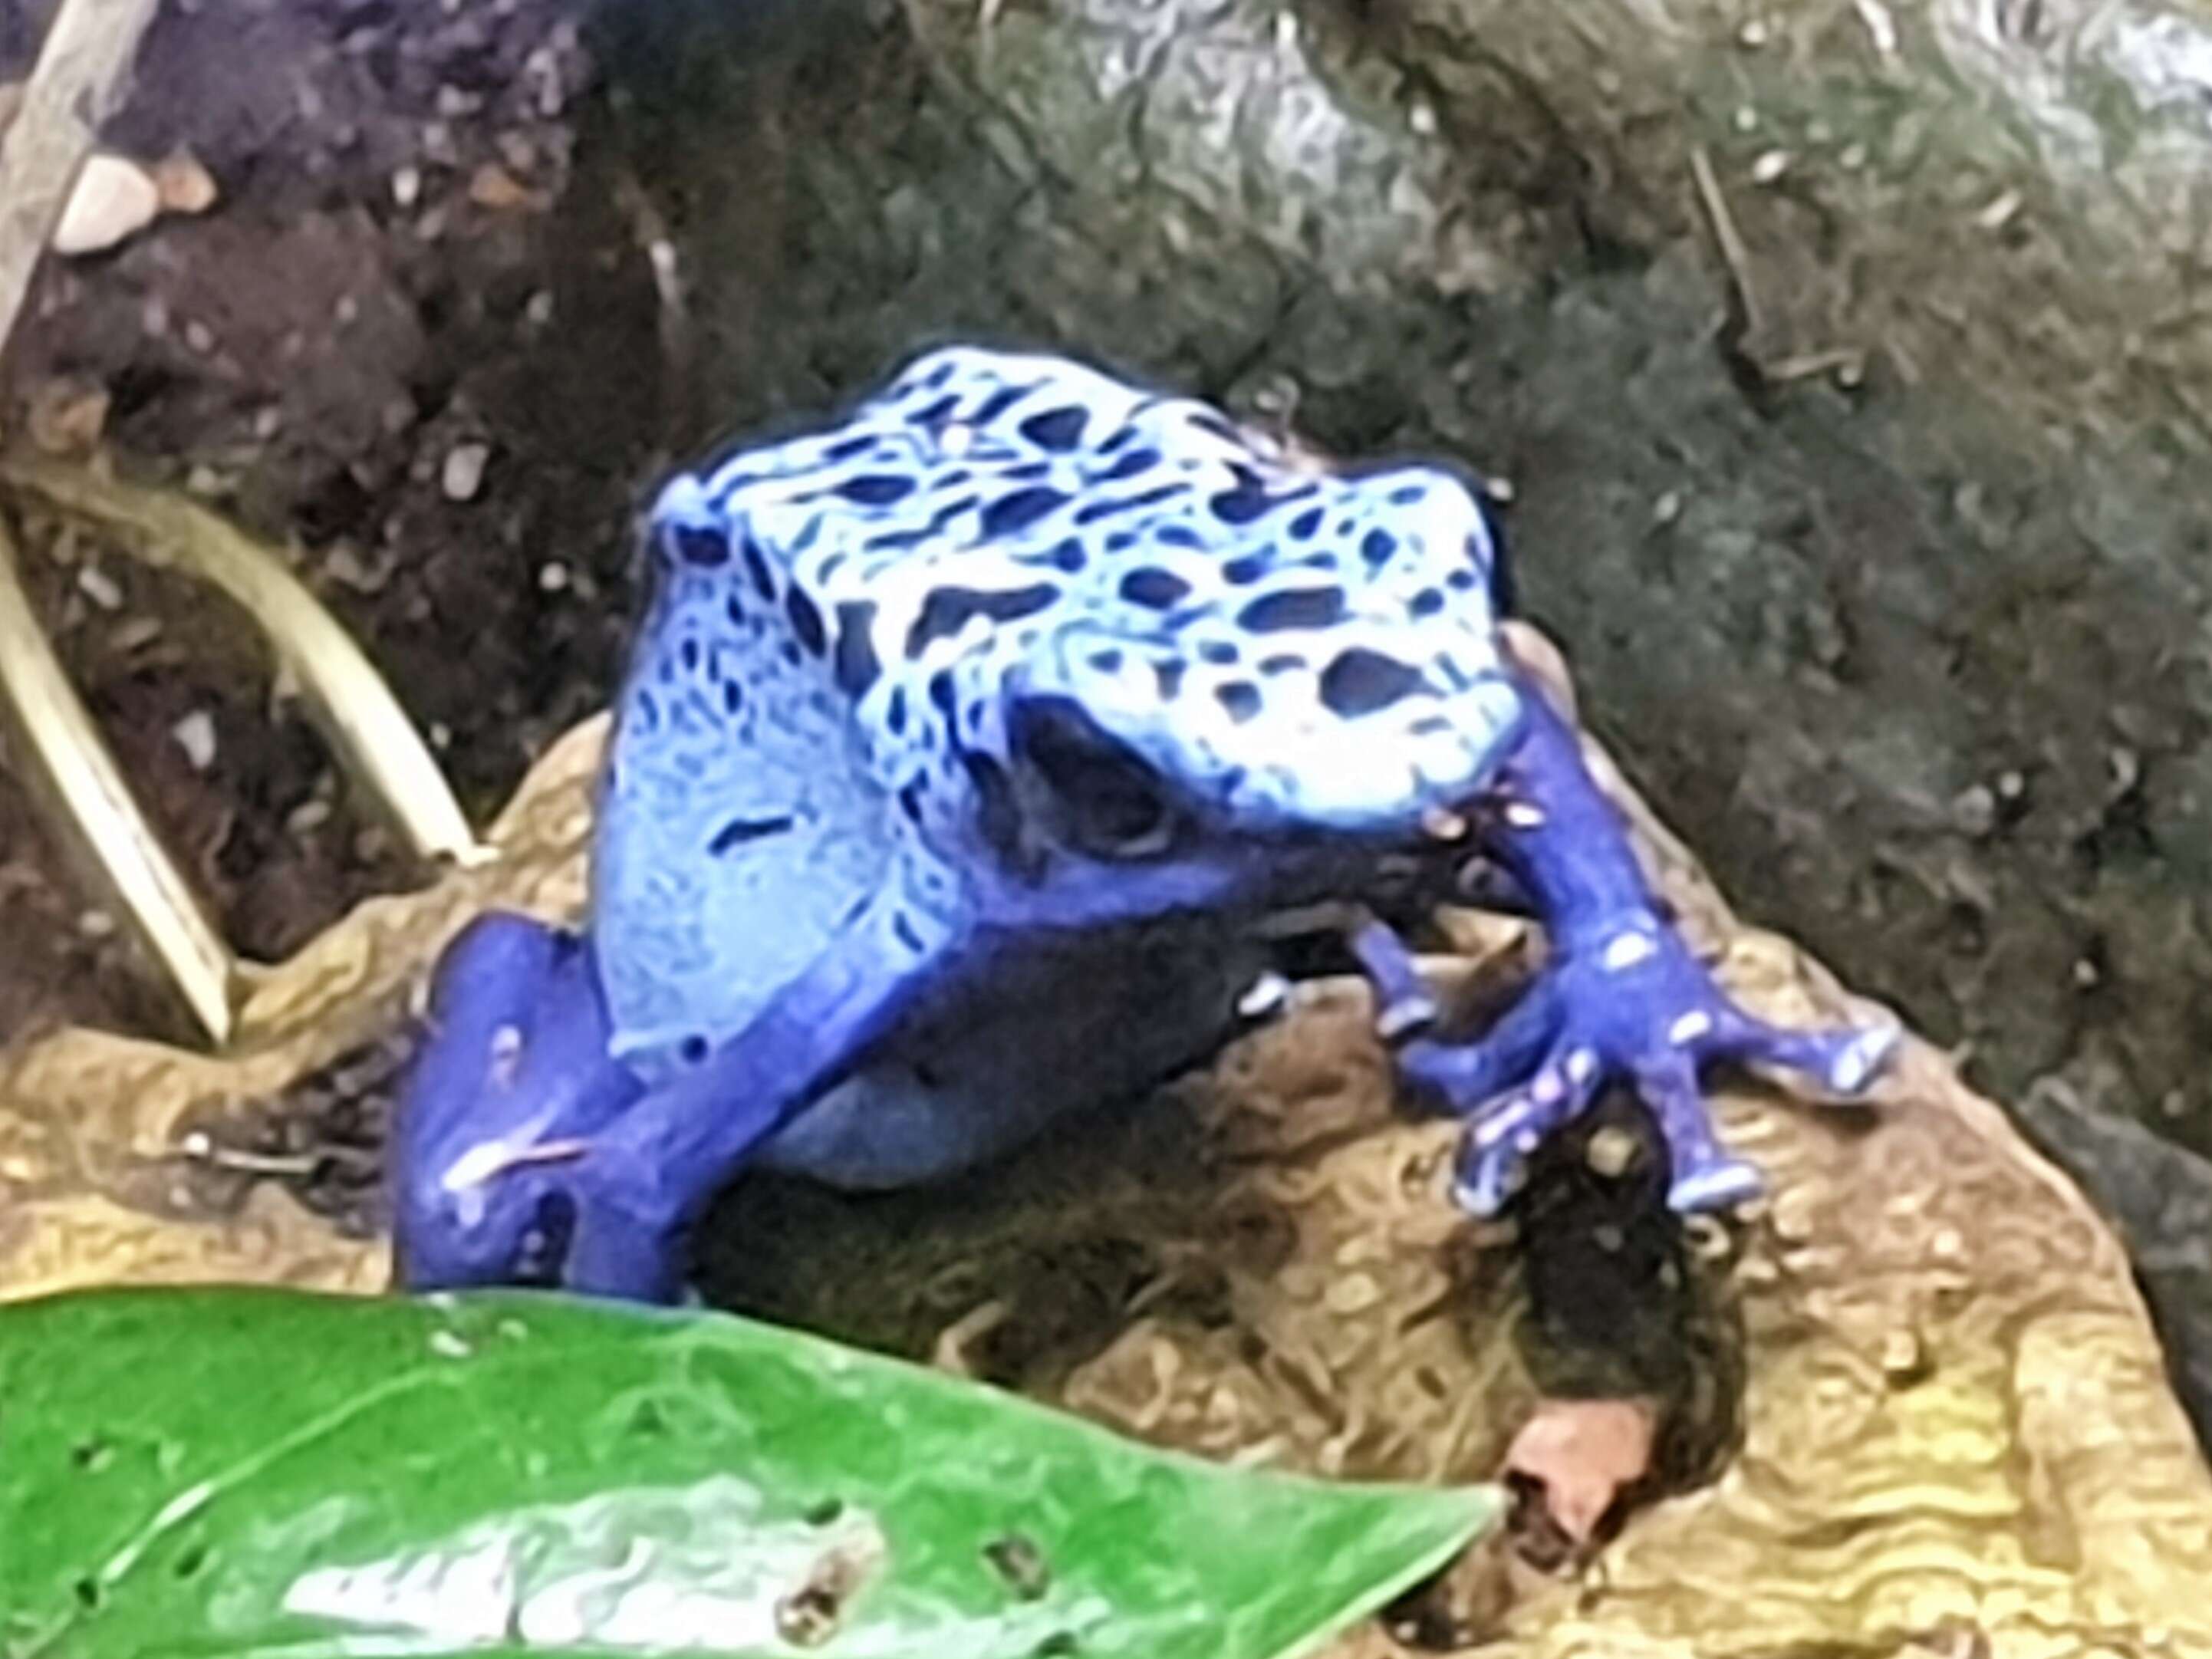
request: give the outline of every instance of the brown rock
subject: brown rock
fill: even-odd
[[[1545,1214],[1522,1229],[1470,1224],[1441,1195],[1453,1128],[1395,1110],[1361,988],[1330,981],[1302,988],[1288,1018],[1146,1105],[1083,1125],[951,1192],[854,1200],[758,1177],[713,1225],[710,1276],[720,1300],[922,1356],[941,1342],[963,1366],[1149,1438],[1206,1453],[1350,1475],[1457,1481],[1493,1478],[1540,1400],[1566,1395],[1652,1400],[1654,1492],[1578,1576],[1547,1576],[1486,1559],[1462,1639],[1527,1656],[1790,1653],[2212,1654],[2212,1481],[2174,1399],[2124,1253],[2077,1194],[1928,1045],[1912,1042],[1868,1109],[1826,1107],[1746,1084],[1717,1091],[1723,1132],[1768,1171],[1775,1198],[1730,1225],[1678,1228],[1636,1194],[1638,1160],[1607,1177],[1567,1146],[1538,1178]],[[421,895],[367,905],[259,983],[235,1053],[219,1060],[81,1030],[33,1045],[0,1073],[0,1295],[109,1279],[253,1279],[365,1290],[382,1279],[381,1249],[345,1241],[267,1192],[231,1214],[165,1214],[180,1125],[213,1108],[258,1099],[386,1030],[445,938],[488,903],[572,915],[603,720],[576,730],[543,760],[491,836],[507,856]],[[1802,1023],[1853,1012],[1850,998],[1787,942],[1738,924],[1680,847],[1631,799],[1645,857],[1735,992],[1766,1016]],[[1484,995],[1522,970],[1514,951],[1465,962],[1461,989]],[[1345,1658],[1392,1650],[1371,1626],[1334,1650]],[[1637,1115],[1607,1108],[1590,1128],[1633,1129]],[[1392,1628],[1431,1628],[1401,1608]]]

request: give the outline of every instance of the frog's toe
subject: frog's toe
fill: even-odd
[[[1762,1194],[1765,1185],[1756,1168],[1725,1152],[1715,1133],[1709,1105],[1699,1083],[1696,1062],[1679,1048],[1652,1057],[1635,1069],[1638,1091],[1656,1121],[1668,1147],[1670,1171],[1668,1200],[1670,1208],[1685,1214],[1723,1210]]]
[[[1863,1093],[1888,1066],[1901,1043],[1902,1028],[1893,1021],[1885,1020],[1858,1026],[1808,1031],[1787,1030],[1732,1009],[1717,1030],[1714,1054],[1743,1064],[1778,1066],[1811,1078],[1838,1096],[1852,1097]]]
[[[1419,1091],[1437,1101],[1452,1115],[1491,1120],[1498,1113],[1516,1110],[1514,1100],[1502,1097],[1526,1083],[1531,1091],[1540,1084],[1547,1055],[1553,1055],[1559,1068],[1566,1066],[1565,1051],[1559,1041],[1564,1021],[1565,1006],[1550,981],[1539,979],[1488,1032],[1475,1039],[1444,1041],[1423,1036],[1406,1042],[1398,1050],[1399,1072]],[[1549,1097],[1553,1084],[1541,1084]]]
[[[1594,1049],[1571,1040],[1556,1042],[1519,1088],[1492,1101],[1471,1121],[1461,1146],[1455,1185],[1458,1202],[1480,1218],[1495,1215],[1510,1195],[1522,1164],[1545,1139],[1580,1115],[1589,1106],[1602,1079],[1602,1066]]]

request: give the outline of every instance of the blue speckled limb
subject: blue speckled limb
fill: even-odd
[[[930,981],[923,965],[951,945],[948,932],[889,893],[873,902],[727,1040],[685,1054],[674,1074],[651,1089],[610,1052],[611,1018],[592,952],[568,936],[515,916],[485,917],[447,956],[433,1009],[436,1034],[402,1104],[395,1252],[400,1280],[414,1289],[535,1279],[542,1259],[546,1279],[580,1292],[671,1302],[683,1289],[683,1240],[692,1221],[752,1152],[845,1073],[907,1015]]]
[[[1481,1038],[1458,1043],[1431,1036],[1435,1007],[1405,945],[1372,921],[1357,931],[1351,943],[1376,989],[1378,1024],[1409,1082],[1470,1120],[1459,1164],[1461,1201],[1479,1216],[1498,1212],[1528,1152],[1586,1109],[1609,1079],[1631,1082],[1656,1116],[1671,1155],[1670,1205],[1683,1212],[1722,1208],[1760,1192],[1759,1173],[1719,1145],[1700,1086],[1700,1069],[1711,1061],[1779,1065],[1807,1074],[1839,1095],[1859,1093],[1885,1065],[1899,1035],[1893,1025],[1808,1032],[1778,1029],[1744,1012],[1718,988],[1650,890],[1628,844],[1624,823],[1583,765],[1573,731],[1533,691],[1523,734],[1503,769],[1484,841],[1535,901],[1549,930],[1553,957],[1524,995]]]

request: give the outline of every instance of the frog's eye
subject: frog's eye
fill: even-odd
[[[1018,704],[1011,724],[1014,752],[1049,794],[1060,836],[1080,851],[1105,859],[1136,859],[1164,852],[1173,840],[1176,816],[1158,774],[1129,747],[1100,729],[1073,702],[1063,698],[1036,698]]]

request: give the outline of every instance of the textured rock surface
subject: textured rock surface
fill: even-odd
[[[1678,1230],[1650,1206],[1648,1164],[1606,1179],[1561,1147],[1523,1229],[1473,1227],[1446,1207],[1439,1187],[1452,1130],[1395,1113],[1360,990],[1328,981],[1308,986],[1294,1016],[1161,1098],[944,1192],[855,1203],[790,1183],[742,1182],[717,1224],[708,1267],[726,1301],[968,1367],[1159,1441],[1322,1470],[1440,1479],[1488,1476],[1540,1397],[1632,1397],[1656,1402],[1659,1486],[1575,1578],[1507,1567],[1468,1635],[1516,1654],[2212,1654],[2212,1482],[2173,1396],[2121,1249],[2077,1194],[1919,1041],[1869,1110],[1824,1107],[1746,1084],[1724,1093],[1724,1129],[1771,1172],[1777,1196],[1740,1224]],[[369,905],[265,980],[241,1054],[222,1063],[76,1030],[13,1057],[0,1075],[0,1295],[106,1279],[249,1278],[373,1290],[385,1272],[378,1244],[341,1238],[265,1188],[233,1215],[176,1213],[178,1135],[201,1115],[263,1097],[390,1027],[439,943],[475,907],[498,901],[562,915],[576,904],[596,721],[550,753],[495,832],[507,859],[415,897]],[[1642,848],[1735,991],[1777,1018],[1837,1018],[1850,1001],[1826,973],[1778,937],[1738,925],[1681,848],[1644,817]],[[1526,965],[1522,932],[1473,915],[1457,920],[1467,994],[1496,993]],[[1370,1631],[1345,1653],[1390,1651]]]

